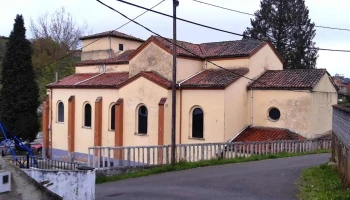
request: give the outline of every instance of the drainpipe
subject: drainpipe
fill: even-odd
[[[53,131],[52,129],[53,113],[53,101],[52,103],[53,99],[53,88],[51,88],[50,95],[50,118],[49,131],[48,140],[49,140],[48,142],[49,148],[48,148],[50,152],[49,155],[49,159],[52,159],[52,135]]]
[[[254,90],[250,89],[251,93],[250,91],[251,95],[250,93],[251,98],[250,96],[251,99],[250,102],[251,100],[250,105],[250,126],[253,126],[253,91]]]
[[[112,53],[111,44],[111,40],[110,36],[108,36],[109,40],[109,58],[111,58],[111,51]]]

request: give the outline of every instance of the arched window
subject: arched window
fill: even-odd
[[[192,137],[195,138],[203,138],[203,113],[202,109],[198,108],[195,108],[192,113]]]
[[[138,112],[138,134],[147,134],[147,130],[148,116],[148,112],[147,108],[143,105],[139,107]]]
[[[64,106],[63,102],[59,102],[57,108],[57,121],[60,122],[64,122]]]
[[[110,108],[110,130],[115,130],[115,105],[113,104]]]
[[[91,122],[92,120],[91,121],[92,114],[91,116],[92,111],[91,106],[88,102],[86,105],[85,103],[84,110],[84,127],[91,127]]]

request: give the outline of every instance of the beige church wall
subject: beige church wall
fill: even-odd
[[[53,148],[67,150],[68,146],[67,130],[68,126],[67,122],[68,118],[68,99],[71,95],[75,95],[75,152],[84,153],[88,153],[88,147],[94,146],[94,122],[95,102],[97,97],[102,96],[102,146],[114,146],[114,131],[109,130],[110,116],[110,105],[115,102],[118,98],[118,90],[114,89],[53,89],[53,104],[56,105],[58,100],[64,101],[65,115],[65,123],[56,123],[57,119],[55,119],[57,115],[57,105],[53,110],[53,116],[55,116],[52,126],[53,128],[53,133],[52,140]],[[87,128],[83,127],[83,112],[84,106],[88,101],[92,108],[92,124],[91,128]]]
[[[103,70],[103,66],[102,64],[100,65],[95,65],[77,66],[75,68],[75,73],[101,73]],[[111,73],[124,72],[128,72],[129,70],[129,65],[127,64],[122,64],[118,65],[114,64],[107,64],[106,67],[106,73]]]
[[[92,51],[103,50],[110,49],[109,41],[108,37],[104,37],[106,38],[95,38],[91,39],[81,40],[82,42],[82,52],[88,51]],[[98,39],[100,39],[96,42],[95,42],[94,41]],[[90,44],[90,45],[86,46],[88,44]],[[95,43],[91,43],[93,42],[94,42]]]
[[[181,81],[200,71],[204,69],[204,61],[198,60],[189,59],[185,58],[177,58],[177,76],[176,78],[177,82]]]
[[[51,90],[52,100],[52,109],[51,107],[52,113],[51,112],[52,116],[50,123],[53,131],[52,136],[52,148],[66,150],[68,150],[68,100],[70,95],[73,95],[69,91],[62,89],[53,89],[55,90]],[[58,122],[58,118],[57,114],[58,106],[59,101],[63,102],[64,106],[64,122]]]
[[[253,90],[253,126],[261,126],[268,127],[285,128],[300,134],[305,137],[308,137],[311,130],[311,114],[312,104],[311,106],[312,98],[311,93],[307,91],[302,91],[298,92],[283,90]],[[281,115],[279,121],[273,121],[269,119],[269,109],[274,107],[279,109]]]
[[[219,142],[223,142],[224,138],[224,127],[225,123],[224,114],[224,101],[225,99],[224,90],[182,90],[182,122],[181,135],[182,144],[204,143]],[[204,139],[196,139],[191,137],[192,127],[192,110],[197,107],[202,109],[204,113]]]
[[[332,105],[337,104],[337,98],[338,96],[336,90],[333,85],[329,79],[329,77],[326,73],[315,87],[314,87],[312,95],[312,102],[311,125],[311,132],[309,137],[317,137],[323,134],[327,133],[332,130],[332,112],[333,110]]]
[[[141,42],[129,40],[124,39],[120,38],[111,38],[111,45],[113,50],[115,51],[119,51],[119,44],[123,44],[123,48],[124,50],[122,51],[131,50],[135,50],[144,42]]]
[[[248,100],[247,102],[247,95],[250,95],[247,90],[246,87],[248,80],[244,78],[241,78],[229,86],[225,90],[225,97],[224,101],[225,109],[225,134],[224,141],[228,141],[234,137],[245,127],[250,124],[249,120],[249,115],[248,108],[250,105]]]
[[[145,47],[145,48],[129,61],[130,72],[129,73],[129,77],[131,77],[137,74],[142,71],[155,71],[157,72],[166,78],[170,80],[172,79],[172,55],[162,49],[158,46],[152,42]]]
[[[126,146],[137,146],[158,145],[158,104],[161,98],[167,98],[168,90],[167,90],[148,80],[142,77],[141,77],[136,80],[123,87],[119,89],[119,94],[124,100],[124,122],[123,145]],[[140,105],[145,105],[148,111],[148,116],[147,135],[142,135],[137,133],[137,117],[138,109]]]
[[[82,40],[82,46],[86,46],[82,49],[83,53],[85,51],[93,51],[110,49],[110,44],[111,46],[111,48],[115,51],[119,51],[119,44],[123,44],[124,48],[124,51],[127,50],[137,49],[142,43],[142,42],[133,41],[120,38],[116,38],[110,37],[111,41],[111,44],[110,42],[108,37],[105,37],[100,39],[98,38],[97,38]],[[99,39],[97,42],[93,42],[98,39]],[[90,44],[89,46],[88,46],[85,45]]]
[[[313,91],[329,92],[333,93],[337,93],[336,89],[335,88],[330,79],[332,78],[327,75],[329,74],[325,74],[320,80],[314,88]]]
[[[269,45],[264,45],[263,47],[252,56],[251,57],[249,61],[249,72],[246,76],[250,78],[255,78],[260,75],[266,70],[281,70],[283,69],[283,65],[277,56],[274,52]]]
[[[167,93],[167,98],[166,102],[164,106],[164,145],[169,145],[171,144],[172,134],[171,130],[172,126],[171,122],[172,120],[172,90],[168,90]],[[176,92],[176,143],[179,144],[180,142],[180,92],[178,89]]]
[[[249,58],[247,57],[243,58],[232,58],[214,59],[210,59],[208,60],[222,67],[229,68],[235,68],[248,67],[249,63]],[[219,68],[211,63],[207,62],[207,69],[219,69]]]

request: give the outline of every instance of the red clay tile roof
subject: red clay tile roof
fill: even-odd
[[[220,58],[250,56],[263,45],[268,43],[257,40],[245,39],[247,40],[228,41],[220,42],[216,42],[197,44],[181,41],[177,41],[178,45],[196,54],[196,56],[183,49],[177,46],[177,54],[180,56],[190,57],[202,59],[215,58]],[[151,36],[147,41],[153,41],[162,46],[166,50],[170,53],[173,51],[173,47],[172,40],[167,38],[169,41],[158,36]],[[139,48],[143,48],[141,45]]]
[[[86,36],[81,37],[80,40],[91,39],[103,37],[109,37],[107,36],[113,37],[126,39],[134,41],[144,42],[144,40],[130,35],[128,35],[124,33],[117,31],[107,31],[103,32]]]
[[[249,142],[268,141],[272,141],[291,140],[305,140],[305,138],[297,134],[286,129],[275,128],[261,127],[249,127],[233,140],[233,142]]]
[[[257,89],[297,89],[310,90],[315,87],[320,80],[327,72],[325,69],[295,69],[291,70],[268,70],[263,74],[254,82],[248,88]]]
[[[200,44],[201,49],[204,57],[208,59],[209,58],[231,57],[234,57],[249,56],[252,54],[260,47],[264,44],[266,44],[267,43],[259,40],[246,39],[244,40],[230,41],[216,42],[206,43]]]
[[[248,73],[250,69],[246,68],[239,68],[235,69],[228,69],[232,72],[222,69],[210,69],[203,71],[195,76],[186,81],[181,84],[181,88],[224,88],[228,86],[240,78],[242,77],[238,75],[244,75]]]
[[[196,54],[196,55],[194,55],[179,47],[177,47],[177,55],[182,56],[198,58],[202,58],[203,56],[202,52],[199,45],[187,42],[177,40],[177,45],[178,45]],[[162,38],[158,36],[151,36],[150,40],[152,40],[156,42],[171,53],[172,53],[173,49],[172,39],[167,39],[172,42],[169,42],[165,39]],[[197,54],[199,56],[196,56]]]
[[[127,80],[129,75],[128,72],[121,72],[119,73],[106,73],[99,75],[95,73],[91,74],[77,74],[69,76],[63,79],[56,83],[56,82],[47,85],[48,88],[117,88],[119,85]]]
[[[76,66],[96,65],[101,64],[128,64],[129,62],[129,56],[136,50],[127,50],[123,52],[115,57],[107,59],[91,60],[86,60],[76,63]]]
[[[143,71],[132,77],[118,86],[118,88],[120,88],[132,82],[140,77],[143,77],[163,87],[167,89],[171,88],[172,84],[172,82],[167,79],[156,72],[154,71]]]

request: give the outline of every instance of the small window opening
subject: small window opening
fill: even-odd
[[[124,47],[123,49],[123,44],[119,44],[119,50],[122,51],[123,51]]]
[[[272,121],[276,121],[280,119],[280,113],[279,109],[275,108],[271,108],[269,111],[269,117]]]

